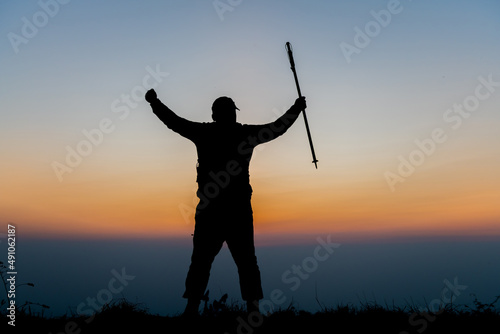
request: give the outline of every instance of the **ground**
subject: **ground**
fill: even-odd
[[[389,334],[424,333],[428,334],[437,333],[500,333],[500,312],[494,308],[494,305],[477,303],[474,308],[449,306],[435,313],[425,313],[410,307],[401,308],[367,304],[360,308],[341,306],[313,313],[297,310],[292,306],[267,315],[252,313],[248,314],[238,305],[228,306],[224,303],[215,302],[205,306],[199,317],[165,316],[150,314],[144,306],[121,300],[106,306],[93,317],[67,316],[56,318],[48,318],[38,314],[30,314],[26,309],[16,315],[16,328],[18,332],[29,333],[65,334],[104,333],[225,333],[231,334],[270,333],[379,333]],[[0,326],[9,329],[13,328],[7,324],[7,318],[3,316],[4,320]]]

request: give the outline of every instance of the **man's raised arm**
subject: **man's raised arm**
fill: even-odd
[[[281,116],[275,121],[267,124],[252,126],[253,128],[254,135],[258,140],[257,144],[268,142],[282,135],[291,127],[298,117],[301,111],[307,107],[306,104],[305,97],[299,97],[291,107]]]
[[[197,130],[196,128],[199,123],[193,122],[185,119],[177,115],[157,98],[156,92],[152,89],[150,89],[145,96],[146,101],[150,103],[153,113],[170,129],[189,139],[193,139],[196,134]]]

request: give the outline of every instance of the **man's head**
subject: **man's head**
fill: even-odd
[[[236,106],[233,100],[228,97],[224,96],[216,99],[212,106],[212,119],[216,122],[226,124],[236,123],[236,110],[240,110]]]

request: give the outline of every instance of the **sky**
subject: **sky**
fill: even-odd
[[[0,6],[0,97],[1,101],[0,144],[0,223],[16,225],[18,236],[32,240],[175,240],[189,245],[194,223],[196,179],[196,152],[193,144],[163,126],[143,98],[146,89],[155,88],[159,98],[180,116],[197,122],[211,122],[211,103],[219,96],[231,96],[239,108],[238,122],[257,125],[275,120],[295,102],[297,94],[284,45],[291,41],[302,92],[307,100],[307,114],[319,164],[314,169],[303,121],[299,119],[283,137],[256,148],[250,169],[257,245],[269,247],[314,244],[317,236],[333,235],[336,242],[394,242],[416,238],[437,240],[452,239],[479,242],[500,239],[499,125],[500,73],[498,33],[500,4],[495,0],[311,1],[220,0],[166,1],[43,1],[4,2]]]

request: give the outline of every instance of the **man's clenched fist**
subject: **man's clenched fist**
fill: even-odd
[[[145,95],[145,98],[147,102],[151,103],[156,100],[157,100],[157,95],[154,89],[151,89],[147,91]]]

